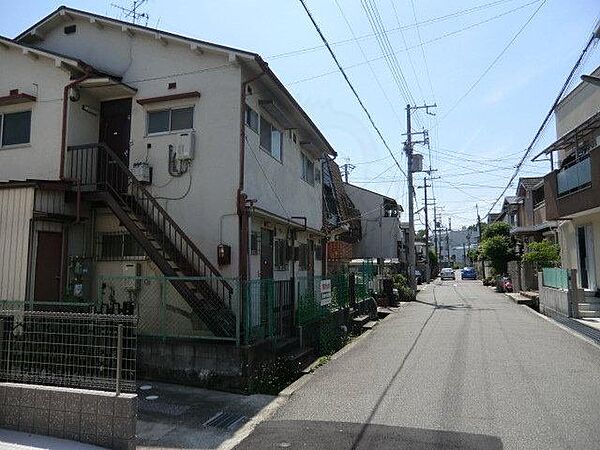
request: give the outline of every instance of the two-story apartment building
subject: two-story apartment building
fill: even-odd
[[[136,303],[141,317],[165,311],[161,333],[239,340],[240,320],[252,314],[251,325],[260,325],[267,312],[258,305],[260,295],[241,303],[240,280],[272,280],[293,312],[293,280],[321,275],[325,235],[323,231],[321,158],[336,155],[325,137],[258,54],[201,41],[61,6],[13,40],[0,37],[0,296],[0,300],[45,301],[97,299],[106,294],[114,304]],[[170,293],[164,296],[150,283],[119,281],[121,276],[168,276]],[[157,321],[141,322],[141,331],[151,334]]]
[[[583,81],[561,100],[556,109],[556,124],[557,140],[542,152],[558,160],[558,167],[544,177],[545,201],[546,214],[549,219],[558,221],[558,234],[561,251],[561,263],[564,268],[577,269],[578,285],[591,295],[598,290],[600,281],[600,87]],[[600,75],[600,67],[592,73],[596,77]]]
[[[511,229],[511,234],[516,237],[521,244],[522,248],[525,249],[528,243],[546,239],[556,241],[556,222],[547,220],[545,209],[544,182],[543,177],[520,177],[516,191],[516,197],[520,199],[518,205],[516,217],[516,222]]]

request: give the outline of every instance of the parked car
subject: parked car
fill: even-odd
[[[443,268],[440,272],[440,276],[441,280],[448,279],[455,280],[456,278],[454,269],[450,268]]]
[[[461,279],[470,279],[475,280],[477,279],[477,275],[476,270],[472,267],[464,267],[461,271]]]

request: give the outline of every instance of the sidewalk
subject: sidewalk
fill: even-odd
[[[0,427],[0,449],[21,450],[101,450],[102,447],[95,446],[67,440],[34,434],[2,429]]]

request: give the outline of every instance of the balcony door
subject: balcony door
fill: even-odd
[[[578,261],[578,267],[579,281],[581,288],[591,290],[596,290],[596,269],[594,255],[593,228],[589,225],[579,226],[577,228],[577,239]]]
[[[107,145],[126,166],[129,166],[130,129],[131,127],[131,98],[107,101],[101,103],[99,135],[99,142]],[[127,176],[115,166],[114,161],[104,155],[99,155],[98,167],[100,180],[110,185],[119,192],[125,192],[127,187]]]

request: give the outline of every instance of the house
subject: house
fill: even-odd
[[[353,257],[363,259],[372,258],[383,259],[402,258],[400,249],[404,241],[400,226],[400,213],[404,210],[394,199],[349,183],[344,183],[344,189],[353,203],[360,212],[361,222],[361,239],[353,246]]]
[[[248,342],[264,333],[268,312],[264,302],[274,297],[278,326],[268,331],[282,337],[295,335],[293,317],[299,280],[309,290],[324,271],[325,239],[321,159],[337,155],[325,137],[259,55],[62,6],[12,40],[0,37],[0,119],[3,123],[0,148],[0,300],[31,301],[96,300],[122,312],[138,308],[141,336],[208,338],[217,343]],[[175,351],[163,343],[141,341],[141,354],[150,355],[157,371],[183,372],[195,369],[164,359]],[[245,282],[254,282],[250,295],[245,293]],[[191,363],[200,374],[206,365]],[[239,358],[237,350],[219,348]],[[230,370],[240,372],[240,360]]]
[[[323,227],[328,236],[327,249],[327,274],[344,272],[352,257],[353,245],[360,241],[362,236],[361,221],[361,214],[346,192],[339,167],[333,158],[327,157],[322,160],[323,200]]]
[[[557,225],[556,221],[551,221],[547,220],[546,214],[544,190],[544,181],[543,177],[523,177],[519,179],[516,195],[521,200],[518,206],[516,224],[511,230],[511,234],[516,237],[520,244],[522,249],[526,249],[528,243],[547,239],[554,242],[556,238],[555,232]]]
[[[507,223],[512,227],[516,227],[519,226],[519,212],[520,206],[523,202],[523,198],[518,196],[506,196],[504,199],[501,211],[495,221],[503,221]]]
[[[561,262],[563,269],[577,269],[577,285],[585,290],[588,302],[593,311],[587,311],[598,316],[600,308],[594,301],[593,295],[598,289],[600,281],[600,87],[582,82],[560,101],[556,109],[556,141],[546,148],[542,153],[558,161],[557,167],[544,178],[545,211],[548,220],[558,220],[558,240],[561,250]],[[593,72],[594,76],[600,76],[600,67]]]

